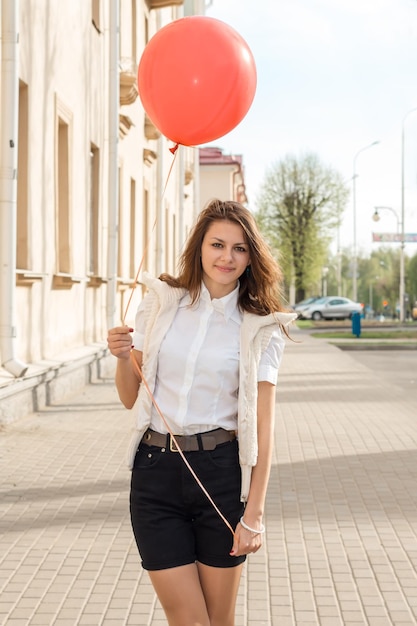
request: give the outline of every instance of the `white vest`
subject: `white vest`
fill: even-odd
[[[238,418],[239,457],[242,474],[241,500],[246,502],[249,491],[252,467],[257,463],[258,448],[257,435],[257,412],[258,368],[262,353],[267,347],[278,322],[286,325],[296,318],[296,314],[279,312],[265,316],[244,312],[240,333],[240,350]],[[166,283],[145,274],[143,280],[151,292],[147,295],[147,304],[144,315],[145,332],[142,373],[150,389],[154,391],[157,369],[157,357],[161,343],[177,312],[179,302],[186,293],[186,289],[172,288]],[[128,466],[132,469],[138,445],[150,423],[152,400],[145,386],[141,383],[136,403],[132,409],[135,416],[134,431],[128,447]]]

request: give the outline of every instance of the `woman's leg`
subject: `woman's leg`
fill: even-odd
[[[220,568],[212,567],[198,563],[198,568],[202,590],[203,592],[208,613],[210,626],[234,626],[235,622],[235,608],[237,596],[243,564],[234,567],[226,568]]]
[[[162,570],[148,572],[152,583],[167,617],[169,626],[235,626],[235,606],[243,564],[235,567],[227,568],[218,568],[208,566],[198,563]]]
[[[205,599],[200,581],[199,572],[195,563],[173,568],[148,572],[152,583],[158,597],[167,617],[169,626],[212,626],[207,610]],[[228,622],[223,622],[228,625]]]

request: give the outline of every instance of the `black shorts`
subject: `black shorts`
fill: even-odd
[[[178,452],[141,443],[136,454],[131,481],[130,506],[132,526],[144,570],[160,570],[198,562],[215,567],[233,567],[245,562],[245,556],[234,557],[229,554],[233,544],[233,535],[197,483]],[[236,440],[218,445],[214,450],[206,451],[186,452],[185,457],[223,515],[234,529],[243,513],[244,505],[240,500],[241,472],[238,457],[238,444]]]

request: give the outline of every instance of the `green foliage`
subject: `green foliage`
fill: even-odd
[[[369,258],[359,258],[358,265],[359,278],[358,283],[358,293],[361,302],[368,303],[376,312],[394,314],[397,308],[399,297],[400,269],[400,251],[398,247],[383,247],[371,253]],[[384,307],[384,302],[389,303]]]
[[[322,268],[326,263],[329,245],[334,230],[340,222],[342,213],[346,205],[349,191],[340,174],[331,168],[324,166],[315,154],[308,154],[298,159],[290,155],[267,170],[263,187],[258,202],[259,210],[257,218],[272,248],[279,253],[281,265],[288,284],[294,279],[297,295],[297,301],[303,298],[306,290],[313,284],[320,283]]]
[[[390,331],[384,330],[375,330],[373,331],[361,330],[361,340],[366,339],[370,339],[389,340],[393,339],[397,340],[406,339],[413,340],[413,344],[417,339],[417,330],[410,329],[405,331],[399,330]],[[310,336],[322,339],[324,338],[329,339],[349,339],[354,337],[350,331],[329,332],[325,332],[312,332]]]
[[[357,260],[358,274],[358,300],[368,306],[376,313],[388,316],[394,316],[398,313],[400,276],[400,249],[398,245],[390,245],[378,248],[367,257],[359,255]],[[350,250],[342,250],[339,257],[335,256],[329,258],[328,294],[338,294],[336,271],[337,264],[340,262],[341,269],[340,274],[342,278],[340,292],[342,296],[352,297],[352,259]],[[411,260],[405,255],[406,291],[409,295],[408,310],[417,298],[417,254]]]
[[[406,278],[406,291],[409,295],[409,301],[411,308],[417,300],[417,252],[409,261],[407,265]]]

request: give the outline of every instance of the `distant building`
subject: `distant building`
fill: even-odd
[[[199,149],[200,179],[200,190],[199,195],[200,201],[200,205],[203,206],[214,197],[218,198],[222,200],[234,200],[246,205],[248,200],[246,194],[242,155],[224,155],[222,149],[216,147],[204,147]]]

